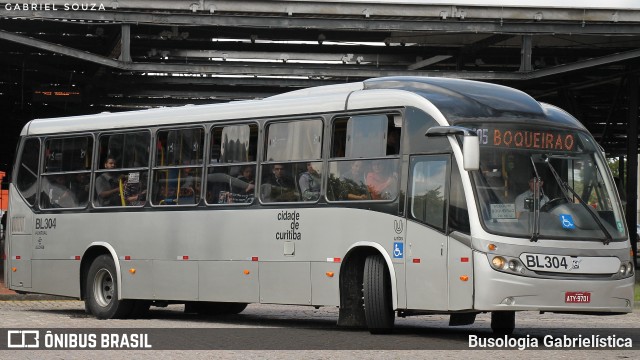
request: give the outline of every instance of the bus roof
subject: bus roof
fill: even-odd
[[[199,105],[110,113],[33,120],[24,127],[21,135],[34,135],[65,132],[77,132],[166,125],[180,123],[185,124],[219,120],[233,120],[306,114],[314,114],[352,110],[349,106],[349,95],[356,91],[379,90],[396,90],[400,93],[407,92],[420,96],[435,105],[451,125],[477,120],[505,121],[509,119],[520,118],[547,124],[584,129],[582,124],[563,110],[537,101],[519,90],[495,84],[459,79],[422,77],[386,77],[366,80],[362,82],[324,86],[299,90],[259,100],[231,102],[222,104]],[[373,106],[380,107],[382,102],[372,99]],[[395,106],[409,105],[410,101],[406,104],[396,103]]]

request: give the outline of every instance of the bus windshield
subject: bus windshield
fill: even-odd
[[[584,132],[573,130],[526,127],[515,125],[474,125],[480,138],[480,170],[473,173],[482,223],[487,231],[497,234],[527,238],[534,242],[540,239],[559,239],[609,242],[626,240],[626,232],[620,203],[615,191],[614,183],[609,174],[606,162],[593,138]]]

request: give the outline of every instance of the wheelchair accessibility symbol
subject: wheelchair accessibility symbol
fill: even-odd
[[[568,214],[560,214],[560,218],[562,226],[565,229],[575,229],[575,225],[573,221],[572,216]]]
[[[404,254],[403,249],[403,243],[401,242],[394,242],[393,258],[403,258]]]

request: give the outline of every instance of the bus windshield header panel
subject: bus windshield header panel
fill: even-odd
[[[577,130],[516,124],[466,124],[467,127],[476,129],[480,142],[480,171],[473,172],[478,201],[485,229],[492,233],[526,238],[536,241],[540,239],[560,239],[609,242],[626,240],[626,233],[622,209],[613,180],[609,175],[608,166],[595,141],[588,133]]]

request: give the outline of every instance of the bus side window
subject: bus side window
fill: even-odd
[[[447,168],[449,161],[447,156],[422,156],[412,158],[410,166],[411,170],[410,197],[410,213],[412,218],[443,231],[445,230],[445,221],[447,190]]]
[[[49,139],[44,143],[47,150],[40,188],[40,207],[45,209],[52,208],[73,208],[86,206],[88,201],[88,193],[83,193],[89,189],[83,185],[88,185],[87,180],[90,174],[93,145],[93,138],[89,136],[75,136],[71,137]],[[76,186],[81,182],[83,186]]]
[[[141,206],[145,204],[147,196],[147,188],[150,142],[150,134],[147,130],[127,133],[101,134],[99,138],[99,162],[93,190],[95,197],[94,206]]]
[[[272,123],[268,125],[265,140],[265,162],[262,167],[261,198],[262,202],[294,202],[301,201],[314,202],[319,199],[321,191],[321,182],[322,166],[321,159],[323,122],[319,119]]]
[[[256,159],[258,128],[257,124],[245,124],[218,126],[213,127],[211,133],[210,156],[207,173],[206,203],[211,204],[249,204],[253,203],[255,191]]]
[[[156,205],[194,205],[199,203],[201,194],[202,168],[204,161],[203,153],[204,145],[204,128],[197,127],[184,129],[167,129],[158,131],[156,149],[156,155],[153,173],[153,190],[152,203]]]
[[[35,204],[37,183],[38,177],[38,168],[40,149],[40,140],[36,138],[29,138],[24,143],[20,159],[20,165],[17,173],[16,184],[18,189],[30,205]]]

